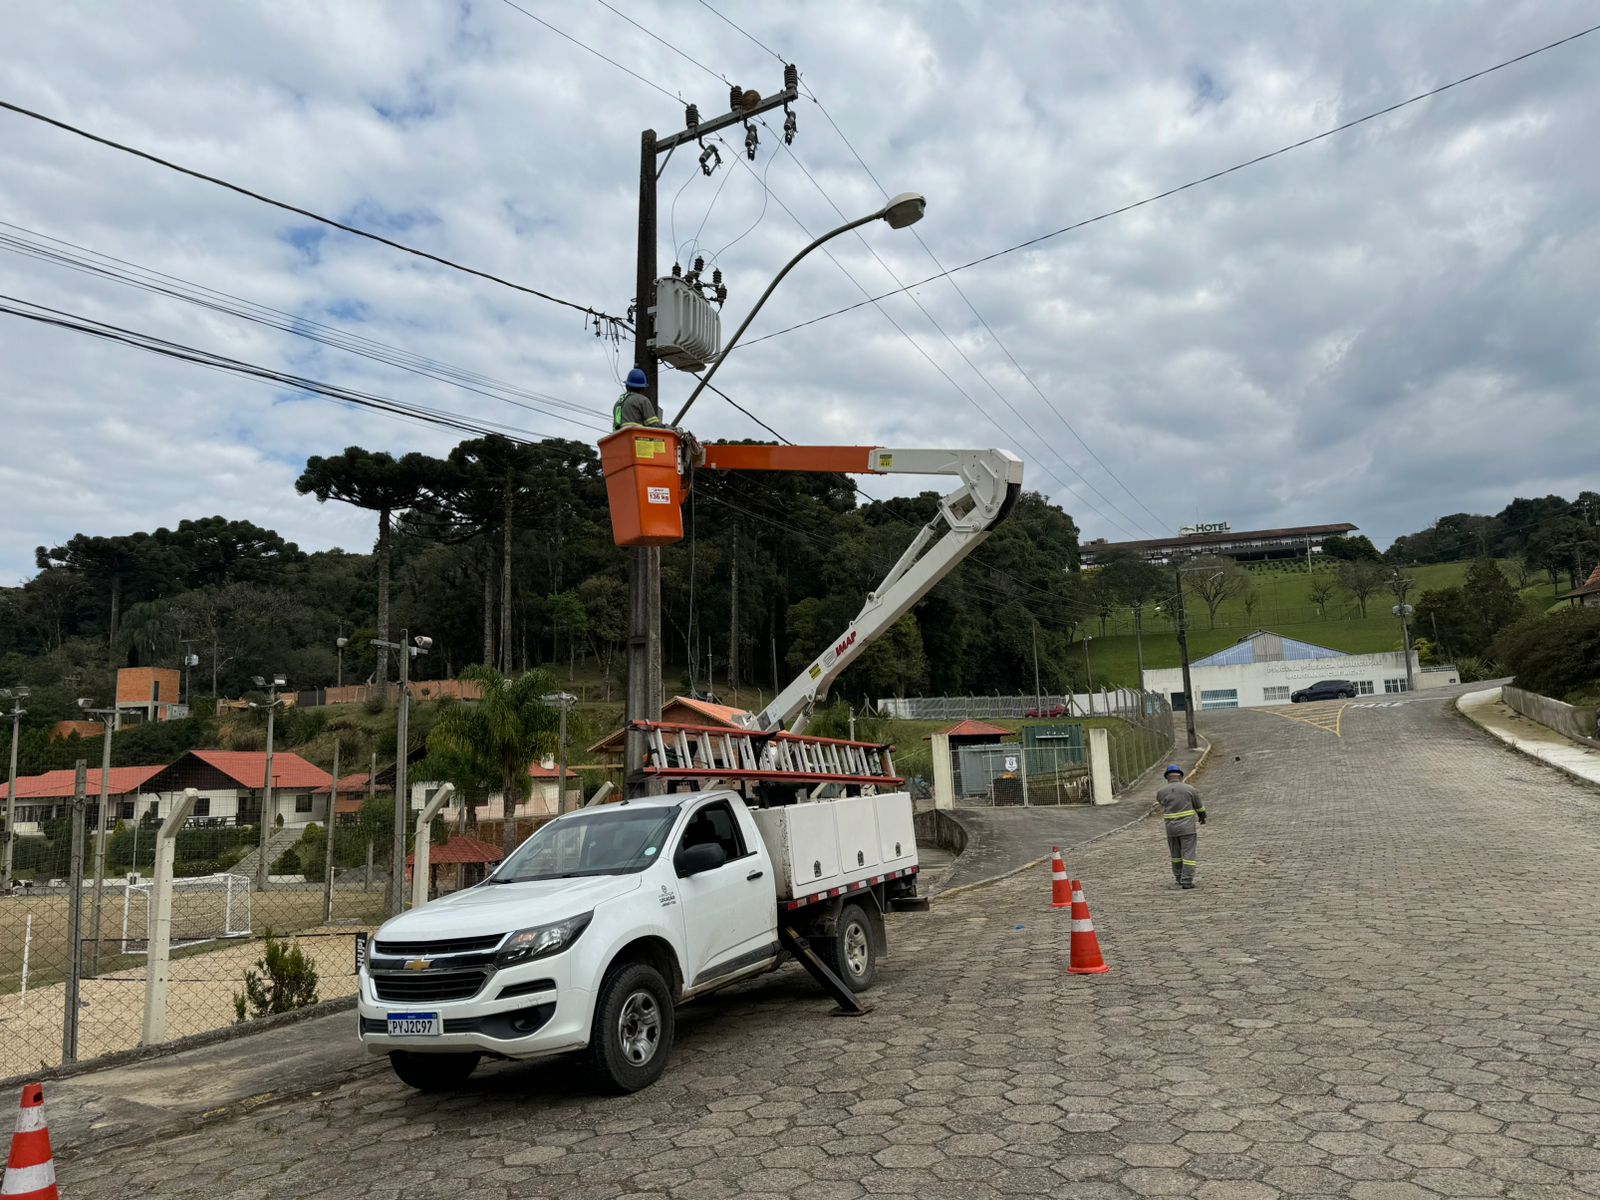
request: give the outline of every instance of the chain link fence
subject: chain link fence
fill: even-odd
[[[99,765],[20,761],[16,798],[7,797],[10,876],[0,878],[0,1079],[136,1047],[144,1039],[148,961],[154,911],[154,861],[159,833],[186,781],[163,780],[161,793],[141,792],[120,767],[110,772],[105,821],[100,820]],[[171,946],[163,1037],[177,1038],[234,1024],[243,997],[246,1020],[275,1008],[353,995],[356,945],[388,915],[393,804],[374,821],[373,805],[336,819],[329,839],[324,795],[319,808],[261,829],[259,795],[253,810],[242,795],[232,816],[191,815],[173,838]],[[268,937],[284,944],[269,955]]]
[[[1099,716],[1120,716],[1139,709],[1138,697],[1149,694],[1136,689],[1108,689],[1096,692],[1070,694],[982,695],[880,699],[877,703],[878,714],[885,717],[910,720],[1021,719],[1044,717],[1089,718]]]

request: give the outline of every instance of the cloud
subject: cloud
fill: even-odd
[[[778,430],[801,441],[1008,445],[1090,536],[1136,537],[1200,517],[1254,526],[1352,519],[1381,543],[1447,512],[1592,485],[1599,171],[1582,152],[1600,109],[1590,84],[1600,37],[1584,40],[1308,148],[954,276],[903,294],[734,354],[717,382]],[[862,298],[919,278],[1218,169],[1583,27],[1581,3],[1138,10],[1116,4],[906,7],[857,2],[723,9],[800,67],[808,87],[791,156],[772,121],[748,170],[735,128],[717,178],[701,177],[693,153],[676,154],[661,176],[661,254],[717,251],[730,287],[728,330],[805,238],[880,204],[882,194],[827,119],[835,121],[886,189],[930,196],[918,236],[870,226],[799,266],[751,328],[752,338]],[[606,312],[623,313],[632,297],[639,129],[680,127],[679,104],[500,3],[408,6],[298,3],[148,4],[137,24],[109,22],[75,6],[17,6],[0,96]],[[6,253],[7,293],[285,370],[551,435],[594,437],[630,355],[594,337],[577,314],[361,241],[10,115],[0,115],[0,219],[528,390],[521,406],[56,265]],[[25,576],[36,544],[222,512],[272,526],[308,548],[371,545],[367,515],[293,493],[303,459],[352,445],[443,453],[450,434],[0,317],[7,436],[0,450],[0,579]],[[711,115],[725,108],[728,85],[595,4],[530,9]],[[726,79],[772,91],[781,65],[708,11],[657,2],[617,6]],[[749,420],[708,394],[692,413],[699,436],[762,436]],[[922,490],[922,480],[871,480],[870,494]],[[665,406],[674,411],[692,384],[669,376]]]

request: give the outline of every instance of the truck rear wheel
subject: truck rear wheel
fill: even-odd
[[[858,993],[866,991],[875,980],[878,939],[876,925],[871,916],[858,904],[850,903],[842,908],[832,934],[813,943],[813,947],[832,972],[852,991]]]
[[[393,1051],[389,1056],[391,1068],[401,1081],[421,1092],[439,1092],[452,1090],[465,1082],[478,1064],[480,1056],[475,1053],[430,1054]]]
[[[591,1035],[589,1055],[592,1067],[608,1089],[624,1093],[640,1090],[654,1082],[664,1071],[671,1051],[675,1022],[671,991],[658,970],[644,963],[625,963],[614,966],[607,974],[600,988]]]

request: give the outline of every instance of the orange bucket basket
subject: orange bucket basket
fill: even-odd
[[[683,482],[679,433],[664,427],[630,426],[600,439],[601,462],[605,478],[615,545],[626,547],[664,546],[683,540]]]

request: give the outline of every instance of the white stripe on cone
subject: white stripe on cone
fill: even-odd
[[[1092,933],[1095,931],[1091,920],[1073,920],[1071,923],[1071,933]]]
[[[21,1196],[43,1190],[54,1185],[56,1179],[52,1160],[33,1166],[8,1168],[0,1185],[0,1196]]]
[[[21,1134],[34,1132],[44,1129],[46,1125],[42,1105],[21,1107],[15,1133]]]

